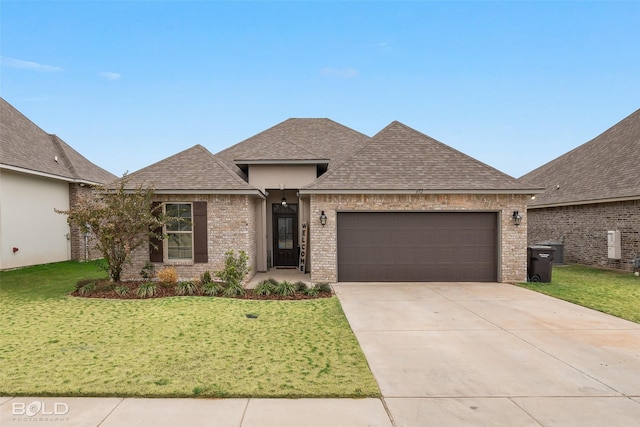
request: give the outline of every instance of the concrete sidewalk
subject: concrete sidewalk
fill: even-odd
[[[391,422],[380,399],[187,399],[85,398],[4,398],[0,399],[0,426],[30,426],[127,427],[139,426],[168,427],[182,426],[195,427],[270,427],[297,426],[324,427],[328,426],[353,427],[363,427],[370,426],[391,427]]]

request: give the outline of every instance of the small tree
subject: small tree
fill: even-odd
[[[107,264],[106,268],[112,281],[118,282],[125,264],[130,262],[133,251],[154,238],[163,238],[155,230],[161,229],[165,222],[172,220],[161,213],[159,205],[154,208],[152,203],[154,191],[152,188],[145,188],[142,184],[134,190],[127,190],[128,179],[125,173],[122,179],[117,182],[113,188],[108,188],[104,186],[96,186],[92,196],[80,196],[78,202],[67,211],[54,210],[58,213],[68,215],[67,222],[71,225],[77,226],[85,233],[91,232],[96,240],[96,247],[101,253]]]
[[[236,258],[234,251],[232,250],[225,252],[225,265],[223,270],[217,271],[214,274],[223,281],[225,288],[223,292],[226,296],[235,296],[244,294],[243,280],[251,270],[251,268],[247,266],[248,260],[247,254],[241,250]]]

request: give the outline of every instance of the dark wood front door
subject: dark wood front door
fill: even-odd
[[[274,266],[296,266],[298,263],[298,208],[297,204],[289,204],[285,205],[279,204],[273,204],[272,210],[273,218],[273,240]]]

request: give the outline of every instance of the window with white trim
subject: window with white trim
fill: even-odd
[[[175,220],[167,223],[165,227],[165,233],[167,237],[165,241],[166,248],[165,252],[168,260],[193,260],[193,208],[192,203],[165,203],[165,214],[171,217],[179,218],[179,220]]]

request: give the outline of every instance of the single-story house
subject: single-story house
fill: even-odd
[[[590,141],[521,177],[524,183],[540,185],[546,190],[528,205],[528,240],[531,245],[539,242],[554,241],[563,243],[564,262],[581,264],[630,271],[640,268],[640,110],[638,110]]]
[[[74,259],[79,260],[100,256],[90,252],[83,234],[78,229],[70,229],[65,216],[54,212],[54,209],[69,210],[80,193],[91,193],[91,186],[113,182],[117,177],[92,163],[55,135],[46,133],[17,110],[5,100],[0,99],[0,270]]]
[[[214,155],[199,144],[129,175],[129,185],[132,190],[143,184],[154,188],[156,200],[168,212],[190,219],[164,230],[168,237],[160,244],[139,249],[125,275],[134,279],[149,260],[158,267],[175,266],[181,278],[197,277],[205,271],[213,272],[222,268],[226,251],[246,251],[253,274],[275,268],[294,268],[310,273],[312,282],[381,281],[490,281],[513,282],[526,280],[527,202],[540,188],[519,181],[399,122],[393,122],[371,138],[328,119],[289,119]]]

